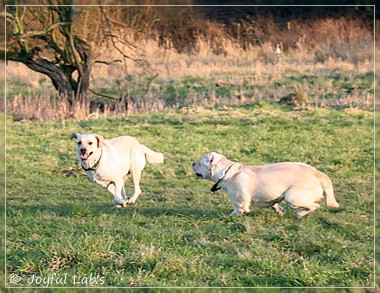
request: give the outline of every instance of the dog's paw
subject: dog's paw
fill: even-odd
[[[285,211],[281,211],[277,212],[278,215],[282,217],[285,215]]]
[[[126,206],[126,199],[122,197],[118,196],[115,196],[114,198],[114,202],[115,206],[121,205],[119,206],[124,207]]]
[[[272,207],[275,212],[280,216],[281,216],[281,217],[285,215],[285,210],[281,205],[277,203],[278,204],[273,205]]]
[[[128,198],[125,203],[126,204],[130,205],[135,203],[136,200],[132,198]]]
[[[115,205],[110,208],[113,209],[120,209],[127,206],[126,205],[126,204],[121,205],[123,204],[115,204]]]

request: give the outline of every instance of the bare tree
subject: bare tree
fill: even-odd
[[[60,94],[67,95],[70,102],[81,97],[85,97],[90,85],[90,73],[96,62],[108,64],[115,62],[122,62],[124,58],[129,58],[146,66],[147,64],[142,58],[138,57],[131,58],[129,53],[125,54],[126,49],[133,52],[133,56],[139,56],[138,49],[118,36],[115,24],[110,17],[118,7],[90,6],[74,6],[72,1],[65,1],[65,5],[54,4],[50,1],[48,6],[34,6],[20,5],[8,6],[4,14],[7,20],[6,43],[6,55],[7,59],[25,64],[28,68],[46,75],[50,78],[54,86]],[[121,59],[115,60],[100,60],[101,56],[111,47],[120,53]]]

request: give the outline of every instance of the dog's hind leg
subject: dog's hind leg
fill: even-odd
[[[284,199],[286,203],[290,208],[295,209],[299,209],[296,213],[297,220],[303,217],[320,208],[320,206],[317,202],[321,201],[323,198],[323,190],[319,182],[313,178],[307,181],[304,181],[292,186],[285,194]]]
[[[145,164],[141,166],[135,165],[131,170],[132,179],[134,187],[134,191],[133,196],[126,200],[127,205],[128,204],[134,204],[141,193],[142,192],[140,186],[141,175],[142,171],[145,166]]]
[[[316,203],[313,204],[307,207],[299,209],[296,214],[297,219],[300,219],[310,213],[320,208],[320,205]]]

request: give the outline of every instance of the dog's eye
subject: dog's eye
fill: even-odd
[[[80,145],[82,144],[80,140],[77,144]]]
[[[94,143],[90,142],[87,144],[91,145]]]

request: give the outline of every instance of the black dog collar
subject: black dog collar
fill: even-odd
[[[228,172],[234,164],[233,162],[227,169],[223,176],[214,184],[210,190],[213,193],[219,190],[220,189],[222,188],[218,186],[219,184],[225,177]]]
[[[97,168],[99,164],[102,157],[102,151],[98,161],[91,167],[87,168],[85,168],[82,164],[81,162],[81,165],[82,169],[86,172],[91,171],[95,171]]]

